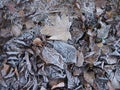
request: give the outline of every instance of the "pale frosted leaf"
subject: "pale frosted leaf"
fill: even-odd
[[[43,57],[45,62],[47,63],[45,64],[53,64],[63,69],[64,67],[64,62],[62,61],[66,61],[64,59],[66,58],[61,57],[63,56],[59,54],[56,50],[52,48],[44,47],[42,54]]]
[[[69,39],[71,39],[71,34],[70,36],[69,30],[68,30],[71,24],[71,22],[70,22],[68,17],[67,16],[63,14],[61,17],[57,15],[55,17],[55,22],[53,23],[56,23],[52,26],[46,25],[45,26],[41,31],[42,34],[48,35],[52,36],[48,39],[62,40],[65,41]]]

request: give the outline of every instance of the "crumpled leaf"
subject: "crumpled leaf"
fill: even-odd
[[[21,34],[21,29],[23,28],[17,25],[13,25],[12,27],[12,31],[13,35],[17,37],[18,36]]]
[[[98,89],[96,90],[102,90],[100,89],[104,90],[107,90],[108,88],[107,82],[109,82],[105,79],[100,77],[101,78],[96,78],[96,82],[97,86]]]
[[[26,22],[25,21],[26,28],[29,29],[30,29],[35,26],[33,22],[30,20]]]
[[[42,86],[40,90],[48,90]]]
[[[119,90],[120,86],[119,81],[117,81],[116,77],[114,77],[111,79],[110,80],[114,88],[118,88]]]
[[[109,88],[109,90],[115,90],[115,89],[109,80],[107,84]]]
[[[36,38],[33,40],[33,44],[37,46],[42,46],[43,43],[42,42],[40,38]]]
[[[108,64],[116,64],[117,63],[117,59],[114,57],[107,57],[107,59],[106,59]]]
[[[75,48],[74,46],[73,48],[73,46],[61,41],[52,41],[54,42],[50,42],[56,50],[56,51],[62,55],[63,57],[64,59],[65,57],[64,62],[69,63],[76,63],[77,56],[77,52]]]
[[[100,21],[101,27],[101,28],[97,30],[97,37],[100,38],[104,39],[108,37],[108,35],[110,28],[111,25],[107,25],[104,23]]]
[[[120,82],[120,66],[117,66],[115,74],[116,79]]]
[[[51,88],[52,90],[58,87],[64,87],[65,85],[65,83],[63,82],[58,83],[57,85],[55,85]]]
[[[86,72],[85,70],[84,75],[84,79],[91,85],[93,85],[94,79],[95,81],[95,76],[94,72]]]
[[[41,30],[42,35],[43,34],[52,36],[48,39],[56,40],[60,40],[67,41],[69,39],[71,39],[71,36],[69,32],[69,28],[71,24],[71,22],[69,20],[68,16],[64,15],[61,16],[61,17],[57,15],[55,17],[55,24],[53,26],[45,25],[46,26],[42,28],[44,29]]]
[[[4,86],[5,87],[7,87],[7,85],[0,72],[0,84]]]
[[[31,62],[30,61],[28,52],[25,52],[25,57],[23,58],[26,62],[27,68],[29,72],[33,75],[34,75],[33,71],[32,70]]]
[[[77,59],[76,66],[80,67],[81,66],[83,65],[84,61],[84,57],[83,53],[78,51],[77,54]]]
[[[14,76],[16,74],[13,72],[13,68],[10,68],[9,73],[5,76],[3,77],[5,78],[9,78]]]
[[[70,30],[69,30],[72,37],[72,39],[75,43],[79,41],[78,40],[82,38],[84,34],[85,30],[83,28],[83,21],[81,19],[77,18],[75,19],[73,19],[73,21],[70,27]]]
[[[66,76],[65,72],[63,72],[65,71],[60,68],[54,65],[49,65],[45,67],[45,71],[46,75],[50,80],[53,79],[64,79]]]
[[[65,58],[61,57],[63,56],[59,54],[56,50],[52,48],[44,47],[43,52],[42,50],[42,55],[44,60],[46,63],[47,64],[53,64],[63,69],[64,69],[64,62],[62,61],[65,61]]]
[[[9,72],[10,66],[11,65],[4,64],[4,65],[1,71],[2,76],[4,76]]]
[[[73,75],[67,70],[66,71],[68,82],[68,87],[69,89],[73,89],[77,87],[75,86],[79,86],[80,80],[79,81],[78,77],[71,76]]]

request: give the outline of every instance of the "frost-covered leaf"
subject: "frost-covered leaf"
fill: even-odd
[[[93,85],[94,79],[95,81],[95,76],[94,72],[86,72],[85,70],[84,74],[84,78],[89,84]]]
[[[66,71],[67,75],[68,83],[68,87],[69,89],[73,89],[77,87],[78,86],[79,86],[80,81],[78,77],[71,76],[73,75],[68,71]]]
[[[82,66],[84,61],[84,57],[83,53],[78,51],[77,54],[77,59],[76,66],[80,67],[81,66]]]
[[[61,57],[63,56],[59,54],[56,50],[52,48],[44,47],[43,52],[42,50],[42,55],[44,60],[46,64],[53,64],[63,69],[64,69],[64,64],[65,58]]]
[[[110,29],[110,25],[106,25],[106,24],[100,21],[101,27],[101,28],[97,30],[97,37],[100,38],[104,39],[108,37],[108,34]]]
[[[69,63],[76,63],[77,56],[77,52],[75,48],[74,46],[73,48],[73,46],[61,41],[53,41],[55,42],[51,42],[51,43],[58,53],[60,53],[63,57],[64,59],[65,57],[64,62]]]

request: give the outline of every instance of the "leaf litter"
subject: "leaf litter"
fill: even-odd
[[[0,90],[62,90],[120,90],[120,28],[120,0],[1,0],[0,3]]]

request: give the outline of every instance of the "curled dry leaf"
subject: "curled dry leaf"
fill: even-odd
[[[63,14],[61,17],[57,15],[55,17],[55,25],[52,26],[46,25],[45,26],[41,31],[42,34],[48,35],[52,36],[48,39],[56,40],[60,40],[67,41],[69,39],[71,39],[71,36],[69,32],[69,28],[71,24],[71,22],[69,20],[68,16],[67,16]]]
[[[18,12],[19,16],[20,17],[24,17],[25,15],[23,10],[21,10]]]
[[[84,57],[83,53],[78,51],[77,54],[77,59],[76,66],[80,67],[81,66],[82,66],[84,61]]]
[[[25,21],[26,29],[30,29],[35,26],[32,20],[30,20],[26,22]]]
[[[13,35],[17,37],[18,36],[21,34],[21,28],[19,26],[15,25],[12,26],[12,31]]]
[[[5,63],[1,71],[2,76],[5,76],[9,71],[10,66],[6,64]]]
[[[58,83],[57,85],[55,85],[51,88],[52,90],[59,87],[64,87],[65,85],[65,83],[63,82]]]
[[[36,38],[33,40],[33,44],[37,46],[42,46],[42,42],[40,38]]]

